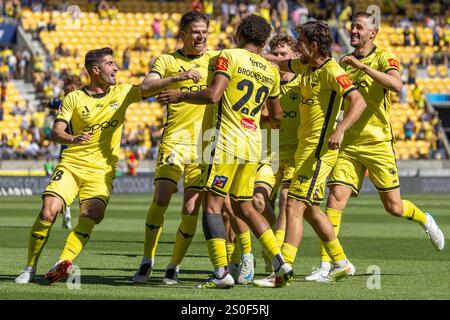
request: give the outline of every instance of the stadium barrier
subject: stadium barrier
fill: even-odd
[[[9,176],[0,178],[0,197],[13,196],[23,196],[40,195],[47,185],[49,181],[50,177],[45,177],[31,176],[25,177]],[[450,177],[403,177],[401,180],[401,189],[402,193],[418,194],[419,193],[450,193]],[[114,189],[113,193],[118,194],[148,194],[153,192],[153,182],[154,174],[149,174],[135,177],[124,176],[116,178],[114,182]],[[368,178],[366,178],[360,193],[377,193],[377,191]],[[179,193],[183,191],[182,178],[178,186]]]

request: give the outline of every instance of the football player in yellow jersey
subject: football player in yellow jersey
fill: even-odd
[[[303,217],[309,222],[322,241],[333,262],[333,268],[328,275],[333,281],[350,274],[354,273],[354,267],[347,259],[328,218],[320,209],[320,204],[323,199],[326,180],[337,159],[338,151],[344,137],[345,132],[361,115],[366,106],[363,98],[350,81],[347,74],[331,56],[332,37],[328,25],[321,21],[312,21],[297,27],[299,34],[297,45],[300,55],[299,59],[286,60],[272,59],[278,61],[281,70],[294,72],[302,75],[301,84],[301,93],[299,139],[298,148],[295,155],[296,169],[289,189],[286,212],[287,220],[285,238],[282,247],[282,254],[288,263],[293,264],[302,238],[303,228]],[[343,120],[336,127],[336,121],[343,99],[350,101],[349,109]]]
[[[283,117],[280,125],[278,147],[270,150],[272,157],[269,157],[267,162],[262,162],[258,168],[255,185],[253,200],[255,208],[267,218],[272,227],[276,237],[281,246],[284,239],[286,224],[286,217],[285,213],[288,190],[295,170],[294,154],[298,144],[298,138],[297,133],[299,125],[299,107],[301,98],[300,91],[300,83],[301,75],[297,75],[291,72],[281,72],[280,73],[280,100],[283,110]],[[280,34],[273,37],[270,41],[269,45],[271,54],[283,59],[291,59],[295,57],[297,52],[295,39],[287,34]],[[279,214],[276,218],[272,206],[277,196],[279,186],[281,187],[279,201]],[[266,271],[271,272],[271,266],[266,259]],[[273,140],[268,138],[268,144]],[[278,168],[278,171],[274,171],[274,168]],[[262,280],[255,280],[256,283]],[[271,164],[271,160],[276,162]]]
[[[32,227],[29,242],[27,266],[15,280],[16,283],[28,283],[33,281],[39,256],[48,239],[51,228],[55,221],[58,213],[63,211],[78,196],[80,204],[80,216],[77,224],[68,236],[59,260],[44,278],[51,283],[67,276],[72,267],[72,262],[79,254],[88,241],[94,226],[102,220],[112,189],[125,113],[130,104],[154,95],[172,83],[188,79],[199,80],[200,76],[198,72],[190,70],[181,74],[154,82],[150,82],[147,76],[140,85],[116,84],[116,75],[119,70],[113,58],[113,50],[109,48],[90,50],[85,57],[85,66],[90,76],[90,84],[68,94],[64,99],[53,126],[51,136],[54,141],[68,147],[62,152],[60,161],[56,168],[49,184],[42,195],[43,203],[40,213]],[[70,133],[65,131],[69,127]]]
[[[236,32],[237,49],[223,50],[216,62],[214,78],[208,88],[197,93],[171,91],[160,95],[160,101],[165,102],[187,101],[194,104],[217,103],[215,107],[215,137],[210,155],[204,171],[207,190],[203,210],[203,227],[210,258],[215,270],[212,276],[205,284],[198,286],[204,288],[228,288],[234,286],[234,281],[228,270],[225,229],[221,213],[225,198],[229,193],[234,213],[248,224],[262,245],[272,262],[279,279],[289,278],[292,269],[284,260],[280,252],[280,247],[267,221],[254,208],[252,203],[253,187],[261,149],[259,121],[262,107],[266,104],[270,117],[279,126],[282,111],[279,102],[279,74],[275,67],[263,58],[260,54],[271,32],[271,26],[262,17],[251,15],[241,21]],[[280,281],[277,286],[283,285],[286,281]]]
[[[133,283],[147,283],[154,267],[157,244],[163,228],[165,213],[168,207],[173,193],[177,191],[177,187],[180,177],[184,172],[184,197],[181,215],[181,221],[176,236],[172,257],[166,269],[165,276],[162,281],[167,284],[178,284],[179,267],[191,243],[196,230],[203,186],[201,178],[201,157],[203,146],[203,134],[211,126],[213,106],[205,104],[193,107],[190,103],[180,102],[167,104],[167,118],[165,123],[158,154],[154,182],[155,188],[153,200],[147,214],[145,228],[144,252],[140,266],[133,276]],[[180,36],[183,41],[183,47],[175,52],[162,55],[155,60],[149,75],[150,79],[157,81],[189,69],[195,70],[202,76],[196,83],[190,80],[175,83],[167,88],[184,92],[197,92],[205,88],[212,78],[215,59],[219,52],[215,51],[207,51],[206,46],[208,33],[209,21],[203,13],[195,11],[191,11],[184,14],[180,22]]]
[[[411,202],[401,198],[398,173],[393,145],[394,141],[389,115],[390,103],[390,92],[400,93],[402,85],[400,74],[400,65],[398,59],[390,52],[377,47],[373,43],[378,31],[378,24],[371,15],[365,12],[358,12],[353,19],[350,32],[351,44],[356,50],[343,57],[341,61],[350,79],[359,90],[367,103],[367,108],[358,121],[350,128],[346,132],[336,165],[330,175],[328,183],[330,190],[327,204],[326,213],[333,225],[337,234],[340,226],[342,213],[351,196],[357,196],[362,185],[366,170],[368,170],[370,179],[377,189],[385,210],[394,216],[403,218],[417,222],[423,227],[434,246],[439,250],[443,250],[445,238],[442,232],[430,214],[423,212]],[[321,245],[321,266],[305,279],[312,281],[318,280],[327,275],[330,268],[329,257]],[[345,106],[346,113],[349,107]]]

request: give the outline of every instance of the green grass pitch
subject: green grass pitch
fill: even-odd
[[[24,266],[26,259],[29,231],[41,205],[39,197],[14,197],[0,198],[0,299],[204,299],[259,299],[263,300],[282,299],[450,299],[450,251],[447,245],[443,252],[437,252],[420,227],[415,223],[392,217],[385,213],[376,195],[364,195],[352,200],[344,213],[340,239],[348,256],[357,268],[357,275],[334,284],[306,283],[304,277],[318,261],[318,240],[310,227],[306,224],[304,237],[295,266],[296,277],[290,287],[279,289],[265,289],[248,286],[236,286],[230,290],[208,290],[196,289],[195,285],[202,282],[209,276],[211,268],[199,220],[197,232],[187,256],[183,262],[179,285],[169,287],[161,283],[165,267],[169,260],[179,220],[182,197],[178,194],[174,197],[166,216],[166,222],[157,252],[155,270],[149,283],[141,287],[131,284],[131,277],[140,262],[143,245],[145,217],[152,195],[113,195],[104,221],[94,229],[90,242],[75,262],[81,269],[81,290],[69,290],[63,281],[49,286],[44,283],[43,276],[56,260],[61,252],[68,231],[61,230],[61,216],[52,229],[50,238],[40,258],[36,283],[25,285],[17,285],[13,283],[14,278]],[[450,236],[450,201],[448,195],[416,195],[406,197],[422,208],[432,213],[446,235]],[[263,263],[258,242],[253,239],[254,253],[257,259],[256,278],[264,276]],[[370,266],[378,266],[380,271],[380,289],[369,289],[367,284],[372,282]],[[79,212],[77,207],[72,206],[72,214],[75,224]]]

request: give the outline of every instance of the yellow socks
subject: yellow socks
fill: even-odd
[[[68,260],[73,261],[80,253],[88,241],[91,233],[95,225],[95,221],[88,218],[83,217],[79,217],[78,222],[76,226],[72,232],[68,236],[63,250],[60,257],[60,260]]]
[[[230,264],[231,264],[233,253],[235,249],[235,244],[232,242],[226,242],[227,259],[229,265]]]
[[[147,214],[145,234],[144,253],[144,258],[150,259],[155,256],[156,249],[160,235],[161,234],[164,221],[164,215],[167,209],[167,206],[160,206],[153,202],[150,207]]]
[[[325,213],[333,226],[336,237],[337,236],[339,232],[341,223],[342,211],[333,209],[331,208],[326,208]],[[328,254],[323,245],[322,241],[320,241],[320,249],[321,261],[324,262],[329,262],[332,260],[331,259]]]
[[[402,200],[403,206],[403,208],[402,217],[417,222],[423,226],[425,225],[427,220],[427,216],[417,207],[414,204],[407,200]]]
[[[207,241],[207,245],[210,259],[214,267],[214,269],[219,269],[219,268],[228,266],[227,256],[226,245],[226,240],[221,238],[213,238],[208,240]]]
[[[31,229],[29,241],[27,265],[36,268],[37,263],[40,255],[44,246],[47,240],[53,223],[45,221],[38,217],[35,221]]]
[[[280,253],[280,247],[278,243],[272,230],[273,229],[268,229],[262,234],[261,235],[258,239],[263,249],[267,254],[269,259],[272,260],[274,256]]]
[[[172,266],[176,266],[180,265],[191,243],[196,231],[197,225],[198,215],[188,215],[182,214],[181,222],[176,235],[176,239],[170,263]]]
[[[337,262],[339,261],[346,260],[346,257],[343,249],[338,239],[328,242],[323,242],[323,245],[326,251],[333,262]]]
[[[242,254],[246,254],[251,253],[252,250],[251,235],[249,230],[245,232],[240,234],[236,234],[236,239],[240,249],[241,253]]]
[[[274,233],[278,243],[280,247],[281,247],[284,242],[285,234],[285,230],[277,229]]]
[[[292,266],[294,263],[298,249],[294,246],[288,243],[283,243],[281,248],[281,252],[283,257],[286,262],[287,263]]]
[[[230,258],[230,262],[228,263],[239,264],[240,262],[240,258],[241,254],[240,247],[239,245],[233,243],[233,249],[232,254]]]

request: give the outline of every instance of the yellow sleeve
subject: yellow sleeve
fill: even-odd
[[[381,71],[385,73],[391,70],[396,70],[400,73],[401,73],[399,60],[398,59],[395,55],[390,52],[386,51],[381,55],[380,60],[380,65]]]
[[[155,73],[159,74],[161,78],[162,78],[166,77],[166,73],[167,67],[168,62],[167,55],[161,55],[161,56],[157,58],[154,62],[150,71],[150,73]]]
[[[272,68],[274,72],[274,80],[275,82],[269,95],[269,98],[273,99],[277,98],[280,94],[280,75],[278,71],[275,67],[272,66]]]
[[[306,64],[302,64],[299,58],[296,59],[290,59],[288,63],[288,65],[291,71],[296,74],[302,74],[306,72],[308,66]]]
[[[133,103],[138,102],[143,100],[139,85],[131,85],[127,84],[129,85],[125,85],[124,92],[125,90],[125,96],[124,103],[125,107]]]
[[[327,78],[327,82],[333,90],[337,92],[340,95],[345,98],[350,92],[357,89],[349,78],[347,73],[338,65],[336,65],[329,69],[329,70],[326,74]]]
[[[73,113],[76,107],[75,99],[74,93],[69,93],[63,100],[63,102],[59,109],[55,118],[55,122],[58,121],[62,121],[68,124],[71,120]]]
[[[233,74],[234,69],[234,65],[233,61],[232,56],[228,50],[223,50],[216,60],[215,69],[215,75],[220,74],[225,76],[229,79],[231,79],[231,75]]]

